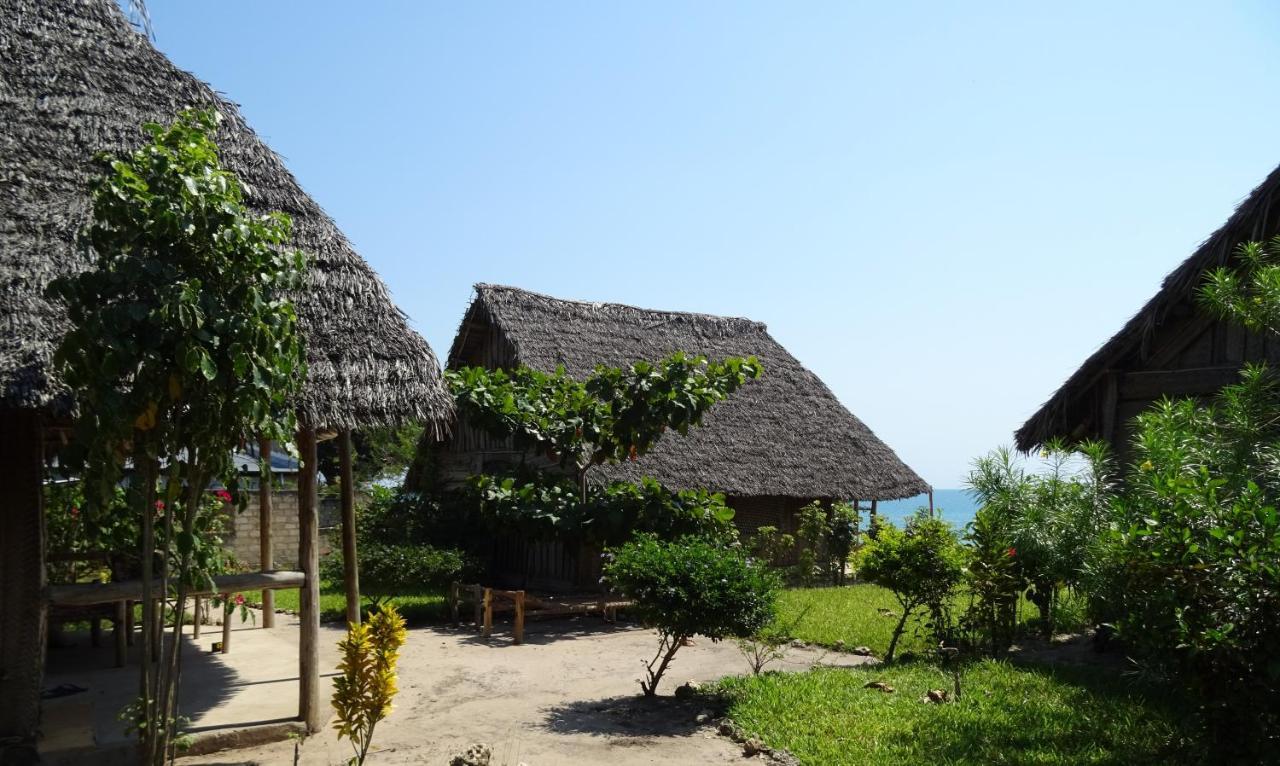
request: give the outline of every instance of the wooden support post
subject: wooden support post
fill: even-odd
[[[492,588],[483,588],[483,621],[482,636],[486,639],[490,637],[492,632]]]
[[[131,647],[134,643],[134,608],[135,602],[132,600],[125,600],[125,628],[127,644]]]
[[[928,491],[929,515],[930,519],[934,518],[935,514],[933,491],[931,486]]]
[[[225,654],[229,654],[231,635],[232,609],[231,594],[224,592],[221,596],[223,603],[222,638],[222,646],[221,653]]]
[[[0,741],[34,741],[40,714],[40,699],[45,661],[47,621],[45,542],[42,429],[39,417],[31,410],[0,410],[0,469],[4,478],[0,483],[0,701]]]
[[[451,623],[456,627],[459,623],[459,616],[460,584],[456,581],[452,581],[449,588],[449,603]]]
[[[193,602],[192,638],[196,639],[200,638],[202,626],[202,617],[203,599],[199,596],[195,596]]]
[[[514,624],[513,630],[514,634],[514,643],[517,645],[522,644],[524,633],[525,605],[525,590],[520,590],[515,592],[515,601]]]
[[[115,605],[115,614],[113,632],[115,655],[115,667],[124,667],[127,661],[128,645],[126,610],[126,601],[117,601]]]
[[[274,570],[274,561],[272,531],[272,477],[270,471],[270,462],[272,451],[272,443],[270,439],[259,439],[259,488],[258,493],[259,505],[260,571],[269,572]],[[273,628],[275,624],[274,592],[270,589],[261,591],[262,611],[262,628],[267,629]]]
[[[155,601],[154,612],[157,616],[154,626],[153,634],[151,640],[151,662],[159,662],[161,657],[161,650],[165,634],[165,627],[164,610],[166,603],[164,598]]]
[[[471,586],[474,608],[474,622],[476,630],[480,630],[483,620],[483,589],[481,585],[478,584]]]
[[[305,580],[300,592],[299,695],[299,717],[303,722],[308,733],[316,733],[323,728],[326,716],[321,702],[319,660],[319,562],[316,434],[313,428],[304,427],[299,430],[298,445],[301,461],[299,477],[298,507],[299,511],[299,558]]]
[[[361,620],[360,607],[360,592],[358,578],[357,548],[355,510],[355,493],[353,476],[351,435],[349,430],[343,429],[339,434],[340,479],[342,540],[347,622],[351,624],[359,624]]]
[[[102,631],[101,618],[96,616],[90,619],[90,642],[92,647],[97,648],[101,646]]]

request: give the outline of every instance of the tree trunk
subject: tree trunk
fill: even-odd
[[[266,572],[274,570],[274,561],[272,531],[272,480],[270,468],[270,460],[272,452],[272,441],[263,437],[259,441],[259,486],[260,570]],[[263,629],[274,628],[274,591],[268,589],[261,592]]]
[[[895,654],[897,644],[904,630],[905,623],[909,616],[911,609],[904,607],[900,618],[894,630],[884,661],[887,664],[892,662]]]

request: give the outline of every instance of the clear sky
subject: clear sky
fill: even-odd
[[[1161,278],[1191,252],[1280,160],[1280,6],[1270,2],[913,3],[909,2],[756,3],[212,2],[149,0],[157,47],[230,97],[353,241],[439,355],[445,353],[476,281],[511,284],[564,297],[750,317],[760,321],[912,466],[936,487],[959,487],[973,457],[1003,442],[1075,368],[1154,293]]]

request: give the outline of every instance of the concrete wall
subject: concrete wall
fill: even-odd
[[[296,569],[298,565],[299,526],[298,509],[298,493],[292,489],[274,493],[272,497],[272,544],[275,569]],[[260,511],[255,493],[243,512],[237,513],[233,507],[229,512],[228,529],[224,541],[242,567],[253,570],[259,569],[260,523]],[[321,520],[320,554],[324,557],[329,551],[328,535],[324,533],[326,512],[322,506]]]

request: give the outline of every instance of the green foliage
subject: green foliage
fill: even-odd
[[[78,413],[74,446],[62,455],[66,467],[82,476],[86,507],[96,510],[111,506],[128,460],[134,465],[128,509],[140,526],[144,606],[143,654],[147,652],[159,616],[153,606],[152,577],[158,575],[160,591],[181,601],[191,588],[207,586],[220,548],[202,521],[200,494],[217,477],[238,496],[232,451],[242,440],[260,435],[279,440],[292,432],[289,402],[306,372],[289,291],[299,286],[305,263],[301,253],[287,249],[289,219],[279,214],[260,216],[248,212],[238,178],[221,168],[213,138],[217,114],[187,111],[170,126],[144,125],[148,142],[127,157],[100,156],[104,173],[92,182],[92,219],[80,240],[91,265],[83,272],[53,280],[48,295],[65,304],[71,327],[54,355],[58,372],[75,397]],[[153,672],[149,664],[142,665],[142,763],[161,763],[172,748],[179,657],[170,656]],[[180,642],[176,637],[168,651],[173,656]]]
[[[753,636],[773,619],[780,580],[766,567],[750,560],[739,548],[722,546],[700,537],[687,537],[674,541],[662,541],[652,535],[639,535],[632,541],[609,551],[604,568],[604,583],[635,602],[633,610],[642,621],[658,629],[660,636],[659,652],[647,666],[647,680],[640,683],[645,694],[651,697],[677,649],[690,637],[702,634],[713,641]]]
[[[1246,242],[1237,247],[1234,265],[1218,267],[1208,273],[1200,292],[1201,305],[1218,318],[1236,322],[1255,332],[1274,334],[1280,332],[1280,235],[1268,243]]]
[[[704,358],[677,353],[658,363],[637,362],[624,369],[600,366],[584,381],[573,380],[561,368],[551,375],[521,366],[512,372],[471,367],[445,373],[461,415],[480,428],[500,438],[513,437],[518,448],[537,450],[576,475],[594,465],[633,460],[648,452],[668,429],[684,434],[692,427],[699,425],[706,412],[751,379],[758,378],[763,370],[755,357],[709,362]]]
[[[975,597],[992,600],[976,604],[982,617],[969,624],[983,624],[994,630],[984,640],[995,647],[1012,637],[1000,632],[993,616],[1006,611],[1014,590],[1024,590],[1041,611],[1041,631],[1052,635],[1055,601],[1064,588],[1079,587],[1085,570],[1087,552],[1105,527],[1114,490],[1113,469],[1106,445],[1087,441],[1071,451],[1059,444],[1050,444],[1040,456],[1048,462],[1047,470],[1039,473],[1028,472],[1005,447],[977,460],[967,482],[981,504],[978,520],[983,528],[970,531],[969,540],[978,558],[971,576],[977,578]],[[1000,561],[1002,552],[1012,552],[1008,561]]]
[[[966,692],[959,700],[943,705],[921,704],[921,699],[929,689],[948,688],[950,681],[936,666],[920,662],[858,668],[825,668],[803,673],[773,673],[725,678],[718,686],[729,706],[728,715],[743,732],[761,738],[769,747],[789,750],[800,763],[827,766],[877,766],[881,764],[940,764],[975,766],[994,764],[1035,764],[1041,766],[1127,765],[1174,766],[1209,763],[1189,740],[1183,724],[1185,704],[1165,687],[1139,684],[1107,667],[1041,667],[984,660],[966,668]],[[870,681],[882,681],[896,688],[892,695],[863,687]]]
[[[787,533],[783,533],[776,527],[767,525],[759,527],[746,543],[746,547],[752,556],[759,559],[772,568],[779,569],[787,565],[788,561],[795,551],[796,543],[795,537]]]
[[[796,538],[799,548],[796,557],[795,580],[804,586],[809,587],[825,583],[840,585],[845,581],[845,568],[859,535],[859,514],[852,505],[840,502],[827,506],[819,501],[813,501],[798,511],[798,526]]]
[[[861,578],[893,591],[902,611],[885,655],[885,662],[891,662],[908,618],[917,610],[923,608],[929,616],[928,627],[938,640],[945,639],[950,629],[950,607],[955,590],[962,578],[965,555],[954,530],[944,521],[919,513],[908,520],[904,531],[886,524],[875,538],[860,551],[857,570]]]
[[[463,581],[474,578],[479,569],[472,559],[456,549],[440,548],[420,543],[393,544],[367,542],[358,546],[359,580],[362,591],[369,593],[394,594],[443,588],[453,581]],[[321,574],[324,579],[336,583],[344,582],[343,560],[339,550],[322,560]]]
[[[1017,629],[1019,596],[1025,589],[1025,580],[1018,571],[1015,546],[999,510],[983,506],[976,514],[973,521],[968,525],[965,537],[969,550],[965,579],[970,601],[961,620],[961,625],[972,643],[981,647],[995,658],[1013,643]]]
[[[723,495],[702,490],[668,490],[652,479],[644,478],[638,483],[617,482],[587,488],[586,502],[582,502],[572,481],[566,477],[533,471],[500,477],[485,475],[473,477],[470,483],[479,509],[492,528],[513,531],[534,538],[570,538],[612,545],[623,542],[635,532],[652,532],[665,539],[691,534],[727,538],[734,535],[733,510],[725,504]]]
[[[1148,660],[1178,675],[1202,700],[1205,719],[1225,742],[1261,753],[1275,750],[1280,722],[1280,664],[1275,649],[1280,640],[1280,480],[1280,385],[1274,375],[1259,366],[1244,370],[1241,382],[1225,388],[1209,405],[1187,400],[1162,402],[1136,419],[1134,466],[1119,505],[1119,519],[1105,546],[1101,567],[1115,578],[1107,605],[1118,614],[1122,637]]]
[[[358,488],[365,488],[378,479],[397,478],[411,466],[425,427],[420,422],[401,425],[351,431],[353,484]],[[320,471],[330,477],[340,477],[339,448],[339,439],[321,441],[317,446],[317,463]],[[337,491],[339,483],[333,483],[328,486]]]

